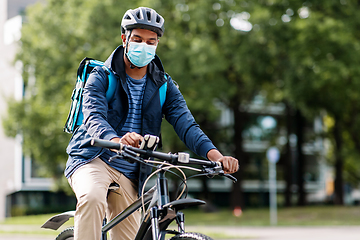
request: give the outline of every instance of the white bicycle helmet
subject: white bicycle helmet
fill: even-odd
[[[138,7],[140,8],[133,9],[129,9],[124,15],[122,19],[121,26],[121,33],[124,34],[126,30],[131,30],[135,28],[138,28],[150,30],[158,34],[160,38],[163,34],[165,29],[164,26],[164,18],[160,15],[154,10],[150,8],[144,7]]]

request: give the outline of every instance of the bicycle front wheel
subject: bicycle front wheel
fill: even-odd
[[[200,233],[192,232],[187,232],[185,233],[179,234],[171,238],[170,240],[213,240],[212,238],[206,235]]]
[[[60,233],[55,240],[74,240],[74,227],[71,227],[67,228]]]

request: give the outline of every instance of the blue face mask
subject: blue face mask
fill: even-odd
[[[126,53],[128,58],[132,64],[138,67],[143,67],[150,63],[155,57],[156,46],[153,45],[149,45],[144,42],[140,43],[134,42],[129,42],[128,52]]]

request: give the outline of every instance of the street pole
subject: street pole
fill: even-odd
[[[277,191],[276,174],[277,176],[276,169],[276,163],[278,162],[280,155],[279,150],[275,147],[270,147],[267,151],[267,156],[269,163],[269,191],[270,211],[270,224],[273,225],[277,225]]]
[[[269,189],[270,197],[269,195],[270,205],[270,221],[271,225],[277,225],[277,198],[276,179],[276,164],[274,163],[269,162]]]

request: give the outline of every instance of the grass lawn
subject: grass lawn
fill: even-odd
[[[11,217],[4,220],[6,221],[0,222],[0,224],[5,225],[37,225],[41,226],[42,225],[51,217],[57,214],[55,213],[53,214],[34,215],[26,216]],[[71,220],[70,218],[69,222]]]
[[[278,208],[278,226],[360,226],[360,206],[343,207],[335,206],[310,206],[306,207]],[[270,226],[269,215],[269,209],[248,209],[244,211],[240,217],[235,217],[230,210],[221,210],[217,212],[209,213],[205,213],[199,209],[189,209],[184,211],[187,226]],[[16,233],[18,229],[22,229],[20,233],[35,234],[52,234],[55,236],[67,226],[70,226],[74,223],[72,217],[59,231],[55,231],[39,228],[45,221],[55,214],[47,214],[45,215],[37,215],[7,218],[6,220],[0,223],[0,234],[9,234]]]
[[[56,237],[62,230],[69,226],[73,226],[73,218],[70,218],[68,222],[67,222],[56,231],[48,229],[44,229],[40,227],[48,220],[48,219],[57,214],[45,214],[41,215],[34,215],[26,216],[12,217],[5,219],[5,221],[0,222],[0,234],[10,234],[33,235],[47,235]]]
[[[310,206],[306,207],[278,208],[278,226],[333,226],[360,225],[360,206],[342,207],[344,206]],[[269,209],[246,209],[240,217],[235,217],[230,210],[222,210],[218,212],[210,213],[204,213],[199,210],[184,210],[187,225],[213,225],[236,226],[270,226],[270,219]]]

